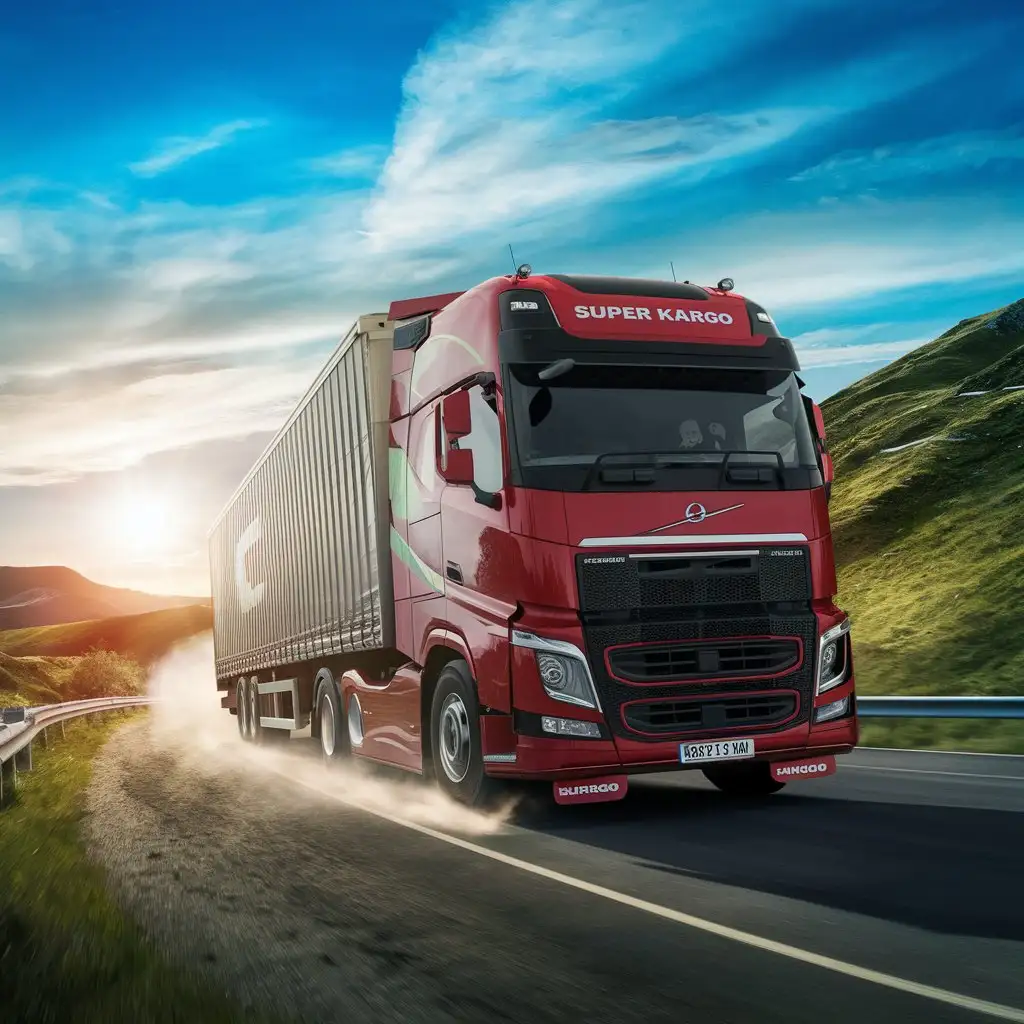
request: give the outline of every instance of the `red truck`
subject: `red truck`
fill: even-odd
[[[794,348],[761,306],[734,293],[727,279],[714,288],[664,281],[533,273],[525,266],[460,293],[397,301],[386,314],[361,316],[224,509],[210,534],[217,684],[246,741],[263,742],[308,728],[328,762],[356,756],[430,776],[450,795],[471,805],[485,800],[504,779],[549,780],[558,803],[620,799],[632,774],[697,768],[725,793],[771,794],[791,779],[830,774],[858,739],[849,619],[834,601],[837,586],[828,510],[832,473],[821,410],[804,395]]]

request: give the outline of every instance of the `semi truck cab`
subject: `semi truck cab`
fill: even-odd
[[[699,768],[721,789],[745,793],[772,792],[789,777],[828,774],[857,741],[849,620],[833,601],[837,587],[828,515],[831,470],[820,409],[802,395],[797,357],[764,308],[729,291],[676,283],[522,273],[484,283],[433,311],[431,299],[396,305],[391,410],[393,568],[398,646],[428,670],[422,678],[429,693],[449,660],[463,677],[466,692],[443,694],[423,745],[444,787],[470,800],[494,778],[550,779],[563,799],[617,799],[632,773]]]

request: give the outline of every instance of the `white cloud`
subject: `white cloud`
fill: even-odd
[[[362,220],[369,249],[376,253],[427,245],[441,239],[511,228],[556,213],[581,212],[598,202],[650,183],[689,174],[694,180],[738,158],[765,150],[826,114],[818,109],[765,108],[710,114],[621,119],[610,116],[630,96],[652,64],[685,47],[687,69],[693,74],[712,63],[743,30],[743,15],[709,3],[689,4],[684,18],[660,3],[605,4],[595,0],[573,0],[553,8],[546,0],[531,0],[501,9],[491,20],[464,34],[443,39],[422,55],[405,79],[403,104],[389,157]]]
[[[792,177],[793,181],[822,181],[839,187],[862,187],[886,181],[897,181],[917,176],[979,169],[989,162],[999,160],[1015,161],[1024,160],[1024,137],[1019,126],[1000,132],[977,132],[955,133],[912,142],[876,147],[869,150],[843,152]]]
[[[980,280],[1013,282],[1024,272],[1024,248],[1018,243],[1024,232],[1024,215],[995,209],[981,196],[958,200],[955,208],[933,201],[893,203],[855,201],[805,212],[764,214],[723,219],[718,230],[696,241],[683,233],[672,248],[694,254],[684,266],[676,259],[678,276],[699,281],[715,281],[725,274],[735,280],[737,291],[759,301],[774,313],[819,308],[919,287]],[[662,267],[648,265],[650,276],[664,276]]]
[[[129,164],[129,169],[139,177],[149,177],[161,174],[201,154],[218,149],[229,143],[240,132],[265,127],[268,122],[263,119],[248,119],[229,122],[217,125],[204,135],[198,136],[176,136],[163,140],[158,151],[143,160]]]
[[[0,433],[6,440],[0,451],[0,486],[44,485],[74,480],[85,474],[118,470],[133,466],[155,452],[195,446],[215,440],[245,436],[278,429],[315,375],[323,359],[302,359],[265,367],[216,368],[203,372],[160,375],[119,387],[91,390],[88,395],[55,387],[44,402],[35,395],[0,394]]]
[[[927,338],[888,342],[869,342],[865,343],[829,346],[803,346],[799,338],[793,339],[800,365],[805,369],[835,367],[880,362],[888,362],[903,356],[931,340]]]
[[[389,152],[388,147],[379,145],[368,145],[349,148],[339,152],[315,158],[309,162],[309,168],[314,172],[341,179],[356,178],[372,178],[380,169]]]
[[[57,380],[87,373],[164,362],[180,362],[230,356],[250,357],[261,352],[290,352],[311,345],[339,341],[358,314],[342,314],[335,318],[318,320],[289,319],[286,323],[263,323],[248,329],[204,335],[169,337],[156,341],[104,348],[91,348],[78,357],[61,362],[0,366],[0,384],[21,379],[34,380]]]

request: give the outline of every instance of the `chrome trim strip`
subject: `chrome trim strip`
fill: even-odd
[[[741,503],[708,512],[698,503],[692,503],[690,507],[696,504],[703,510],[703,514],[698,517],[696,516],[692,517],[686,516],[682,519],[653,529],[647,532],[653,534],[687,524],[694,524],[702,522],[709,518],[742,508],[745,504]]]
[[[482,759],[486,763],[515,763],[517,759],[517,755],[514,751],[513,753],[485,754]]]
[[[758,549],[749,549],[743,550],[728,549],[722,550],[695,551],[691,554],[701,557],[722,557],[755,556],[759,554]],[[670,552],[656,552],[652,553],[630,554],[629,559],[641,559],[648,560],[678,558],[678,553]]]
[[[579,542],[579,547],[656,546],[688,546],[704,544],[799,543],[807,543],[808,539],[803,533],[791,533],[787,534],[749,534],[689,536],[653,536],[649,535],[614,537],[585,538]]]
[[[512,629],[512,644],[517,647],[559,654],[577,661],[582,665],[593,699],[593,703],[588,703],[570,695],[550,693],[545,686],[545,693],[554,700],[569,704],[603,712],[587,659],[582,651],[571,642],[543,637],[521,630]]]

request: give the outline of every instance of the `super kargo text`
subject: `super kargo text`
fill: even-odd
[[[620,317],[627,320],[653,320],[652,313],[656,314],[658,321],[682,322],[729,325],[733,323],[733,315],[722,312],[678,309],[655,308],[632,306],[596,306],[576,305],[574,309],[577,319],[614,319]]]

